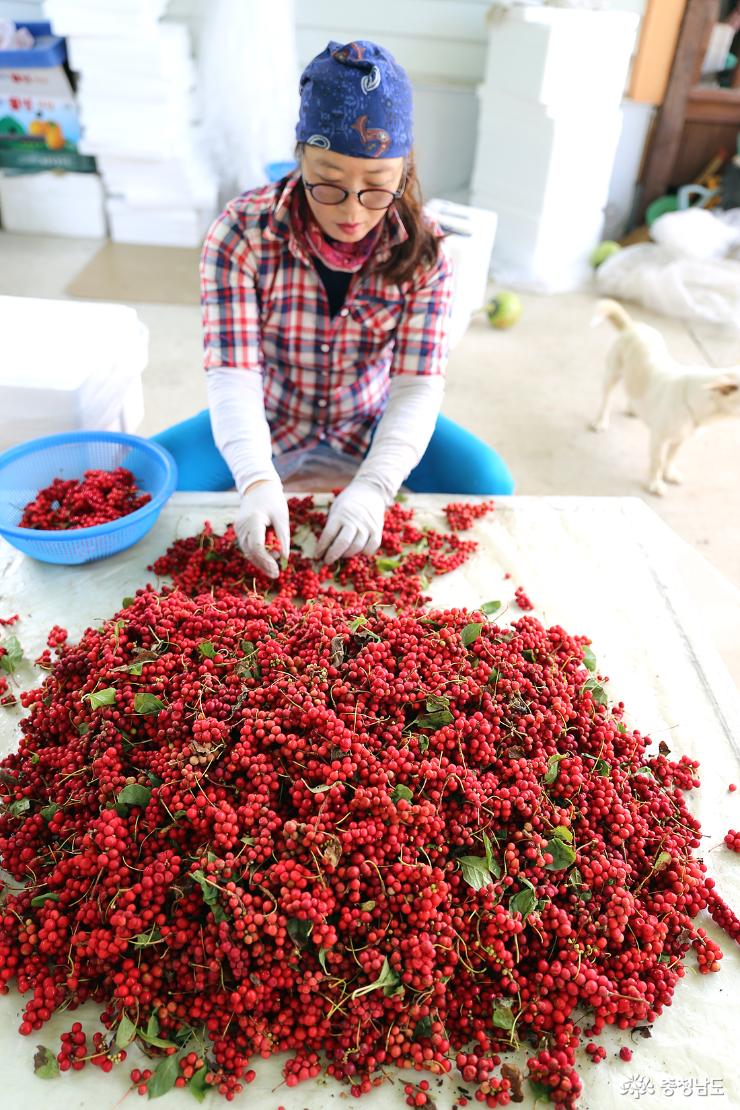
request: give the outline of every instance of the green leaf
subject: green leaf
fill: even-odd
[[[205,1100],[206,1095],[211,1088],[205,1083],[205,1078],[208,1073],[208,1067],[205,1065],[194,1073],[188,1083],[188,1089],[193,1096],[201,1103]]]
[[[609,777],[610,773],[610,768],[608,763],[599,757],[594,764],[594,769],[597,774],[602,777]]]
[[[130,938],[128,943],[139,948],[158,944],[163,942],[163,938],[158,928],[154,926],[147,932],[138,934]]]
[[[361,903],[359,907],[361,911],[367,912],[371,912],[375,908],[376,904],[376,900],[368,900],[362,903]]]
[[[529,1078],[528,1081],[530,1087],[535,1097],[536,1101],[540,1101],[551,1102],[551,1088],[547,1085],[541,1082]]]
[[[436,730],[454,722],[454,717],[450,710],[450,703],[447,697],[436,695],[428,695],[425,702],[426,713],[421,714],[414,720],[413,724],[421,728],[429,728]]]
[[[477,640],[481,633],[483,625],[479,622],[472,622],[463,627],[460,634],[461,635],[462,643],[466,646],[468,646]]]
[[[589,646],[583,647],[583,659],[585,667],[591,672],[595,672],[597,668],[597,660],[592,650]]]
[[[522,652],[522,657],[527,661],[531,663],[536,663],[536,656],[535,652],[531,649],[524,649]]]
[[[135,694],[134,701],[134,711],[139,714],[144,715],[149,715],[157,713],[166,708],[165,704],[158,696],[145,692]]]
[[[134,1039],[136,1035],[136,1026],[128,1017],[124,1012],[121,1018],[116,1034],[115,1043],[117,1048],[122,1049],[127,1047]]]
[[[134,604],[135,598],[130,596],[128,596],[123,598],[122,605],[123,608],[127,608]]]
[[[137,783],[124,786],[117,796],[116,800],[117,804],[122,805],[138,806],[144,808],[148,803],[151,797],[152,788]]]
[[[214,645],[211,641],[206,641],[198,644],[198,649],[201,655],[207,658],[213,658],[216,654],[216,649]]]
[[[84,698],[88,698],[90,702],[91,708],[95,709],[100,707],[115,704],[116,692],[114,688],[105,688],[83,696]]]
[[[492,600],[483,603],[480,607],[480,611],[486,615],[489,615],[497,611],[501,608],[501,601],[497,600]]]
[[[399,567],[402,561],[402,556],[400,555],[390,557],[380,556],[375,559],[377,569],[382,573],[386,573],[391,572]]]
[[[301,949],[306,947],[313,929],[313,922],[296,918],[289,918],[287,924],[287,932],[294,944]]]
[[[537,899],[534,887],[529,881],[520,876],[519,881],[525,884],[524,888],[511,897],[509,903],[510,912],[519,912],[524,919],[533,911],[537,903]]]
[[[424,753],[428,750],[430,741],[428,736],[422,735],[418,737],[418,748],[420,753]]]
[[[576,887],[583,885],[583,877],[579,869],[575,867],[573,867],[568,875],[567,881],[569,885]]]
[[[413,797],[413,793],[409,787],[404,784],[396,784],[392,792],[391,797],[394,803],[396,803],[402,799],[409,801],[411,801]]]
[[[199,869],[192,873],[192,877],[200,885],[202,892],[204,901],[211,911],[216,922],[220,922],[228,919],[228,916],[221,905],[218,899],[218,891],[214,885],[210,882],[202,871]]]
[[[494,1005],[492,1018],[494,1026],[503,1030],[510,1031],[513,1029],[515,1021],[510,1002],[509,1004],[499,1002]]]
[[[47,892],[36,896],[32,899],[30,903],[32,907],[39,907],[43,905],[48,901],[52,901],[56,902],[59,901],[60,897],[59,893],[53,892]]]
[[[657,855],[653,865],[654,872],[662,870],[670,864],[672,860],[671,854],[666,851],[661,851]]]
[[[494,871],[494,862],[491,843],[487,834],[484,830],[482,833],[482,839],[484,844],[486,865],[490,871]]]
[[[551,784],[557,779],[559,770],[559,763],[562,759],[566,758],[566,754],[555,753],[549,756],[546,770],[543,781],[547,784]]]
[[[419,1020],[416,1024],[414,1029],[413,1036],[415,1040],[432,1037],[432,1021],[431,1017],[427,1015]]]
[[[159,1034],[160,1027],[158,1018],[155,1012],[152,1012],[147,1023],[146,1036],[149,1037],[155,1037]]]
[[[239,645],[241,651],[245,654],[245,659],[239,661],[236,668],[237,674],[241,677],[249,679],[259,679],[261,676],[261,671],[255,657],[257,649],[253,642],[242,638]]]
[[[498,681],[501,677],[501,673],[496,667],[492,667],[489,675],[488,682],[489,685],[496,685]]]
[[[377,989],[383,989],[386,996],[390,997],[397,992],[400,981],[400,977],[397,972],[391,969],[387,958],[384,958],[382,969],[377,979],[372,983],[356,989],[352,994],[352,998],[360,997]]]
[[[7,806],[7,812],[12,816],[17,817],[26,812],[30,809],[30,802],[28,798],[23,798],[15,801]]]
[[[53,816],[59,811],[61,807],[55,803],[51,803],[43,808],[39,811],[43,819],[49,822]]]
[[[553,862],[546,864],[546,869],[553,871],[558,870],[562,870],[570,866],[576,859],[576,854],[574,849],[556,835],[547,841],[546,851],[553,856]]]
[[[90,727],[86,722],[82,722],[77,725],[77,729],[78,735],[83,736],[89,733]]]
[[[492,883],[494,878],[488,865],[486,858],[475,856],[464,856],[457,859],[461,866],[464,880],[475,890],[479,890]]]
[[[403,504],[408,501],[408,497],[404,492],[400,492],[396,494],[394,499],[395,503]]]
[[[326,964],[326,957],[328,949],[321,947],[318,953],[318,959],[321,967],[325,974],[328,974],[328,970]]]
[[[557,837],[558,839],[572,843],[573,837],[571,829],[563,825],[555,826],[551,831],[553,836]]]
[[[608,696],[604,688],[593,678],[589,678],[584,684],[582,688],[582,692],[588,691],[591,695],[593,702],[598,705],[605,706],[608,704]]]
[[[17,637],[13,635],[6,637],[1,646],[6,650],[0,658],[0,669],[6,673],[11,674],[16,670],[23,658],[23,650]]]
[[[623,722],[619,722],[617,725],[617,729],[619,733],[624,734],[627,732],[627,729]]]
[[[46,1079],[56,1078],[59,1074],[59,1066],[55,1055],[45,1045],[38,1045],[37,1050],[34,1056],[34,1072],[39,1078]]]
[[[163,1058],[147,1083],[147,1092],[150,1099],[161,1097],[173,1088],[176,1080],[181,1073],[177,1053]]]

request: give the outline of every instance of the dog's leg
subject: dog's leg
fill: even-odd
[[[610,354],[608,360],[601,408],[597,417],[590,426],[593,431],[605,431],[609,425],[609,416],[612,397],[621,377],[622,369],[619,358]]]
[[[667,452],[669,448],[669,441],[653,433],[650,448],[650,467],[647,487],[650,492],[661,497],[665,492],[665,486],[664,481]]]
[[[664,476],[666,481],[672,484],[681,484],[684,480],[683,474],[675,467],[674,462],[676,456],[684,440],[676,440],[670,443],[667,451],[664,472]]]

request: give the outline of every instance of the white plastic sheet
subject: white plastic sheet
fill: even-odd
[[[672,249],[652,243],[642,243],[626,247],[613,255],[600,265],[594,278],[600,294],[623,300],[633,301],[662,314],[699,322],[706,322],[740,330],[740,262],[731,258],[700,258],[676,255]]]
[[[740,781],[740,710],[735,686],[690,610],[671,564],[674,536],[648,508],[637,499],[511,499],[501,501],[496,512],[477,523],[474,534],[481,544],[477,555],[454,573],[436,580],[431,589],[439,605],[474,606],[485,600],[500,599],[507,605],[502,622],[520,616],[512,601],[515,586],[524,585],[542,621],[589,635],[612,697],[626,703],[629,721],[658,742],[665,739],[675,759],[684,753],[701,759],[702,788],[688,798],[704,829],[703,855],[726,900],[740,910],[740,868],[737,857],[721,844],[728,827],[740,828],[740,793],[728,794],[727,784]],[[655,1023],[650,1041],[609,1032],[603,1037],[609,1056],[597,1067],[582,1056],[583,1110],[664,1110],[672,1103],[691,1108],[740,1106],[740,1077],[735,1056],[740,1015],[740,949],[705,919],[701,923],[725,951],[721,973],[703,977],[694,970],[692,957],[671,1008]],[[151,534],[132,550],[80,569],[53,567],[29,561],[0,542],[0,616],[21,612],[16,631],[30,659],[40,652],[52,623],[66,625],[73,637],[112,614],[123,598],[149,578],[144,568],[176,537],[194,533],[207,518],[218,528],[234,517],[234,495],[175,494]],[[56,1018],[38,1035],[22,1041],[16,1034],[21,1002],[16,993],[0,1000],[0,1051],[3,1061],[3,1106],[13,1110],[109,1110],[126,1092],[127,1068],[104,1078],[94,1069],[46,1083],[33,1077],[32,1059],[37,1042],[52,1046],[71,1018]],[[316,1082],[289,1089],[280,1083],[280,1060],[257,1064],[257,1079],[234,1104],[256,1110],[321,1110],[349,1105],[346,1092],[333,1083]],[[364,1110],[394,1110],[405,1106],[403,1087],[409,1073],[395,1073],[394,1081],[361,1100]],[[430,524],[444,525],[438,509],[448,498],[416,497],[409,500]],[[15,745],[17,728],[12,711],[0,718],[0,753]],[[452,1106],[456,1082],[438,1087],[433,1079],[431,1092],[439,1110]],[[187,1093],[174,1091],[162,1100],[162,1108],[192,1105]],[[91,1032],[96,1027],[94,1006],[75,1013]],[[634,1055],[629,1065],[615,1057],[619,1046],[630,1042]],[[126,1066],[145,1066],[133,1051]],[[31,667],[22,676],[25,686],[34,681]],[[535,1105],[528,1095],[523,1107]],[[216,1095],[208,1105],[221,1105]]]

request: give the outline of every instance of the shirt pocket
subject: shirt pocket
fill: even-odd
[[[400,323],[404,307],[404,298],[399,296],[362,293],[352,299],[348,307],[350,315],[356,324],[370,336],[374,336],[381,346],[393,338]]]

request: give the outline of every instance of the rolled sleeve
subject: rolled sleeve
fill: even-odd
[[[390,371],[391,375],[445,375],[449,349],[449,329],[452,304],[453,276],[452,264],[442,242],[440,248],[436,263],[418,276],[406,294],[403,314],[397,329],[393,358]]]
[[[263,371],[263,362],[259,303],[256,285],[256,270],[255,259],[241,219],[227,208],[210,228],[203,246],[200,265],[201,297],[205,370],[220,367]]]

